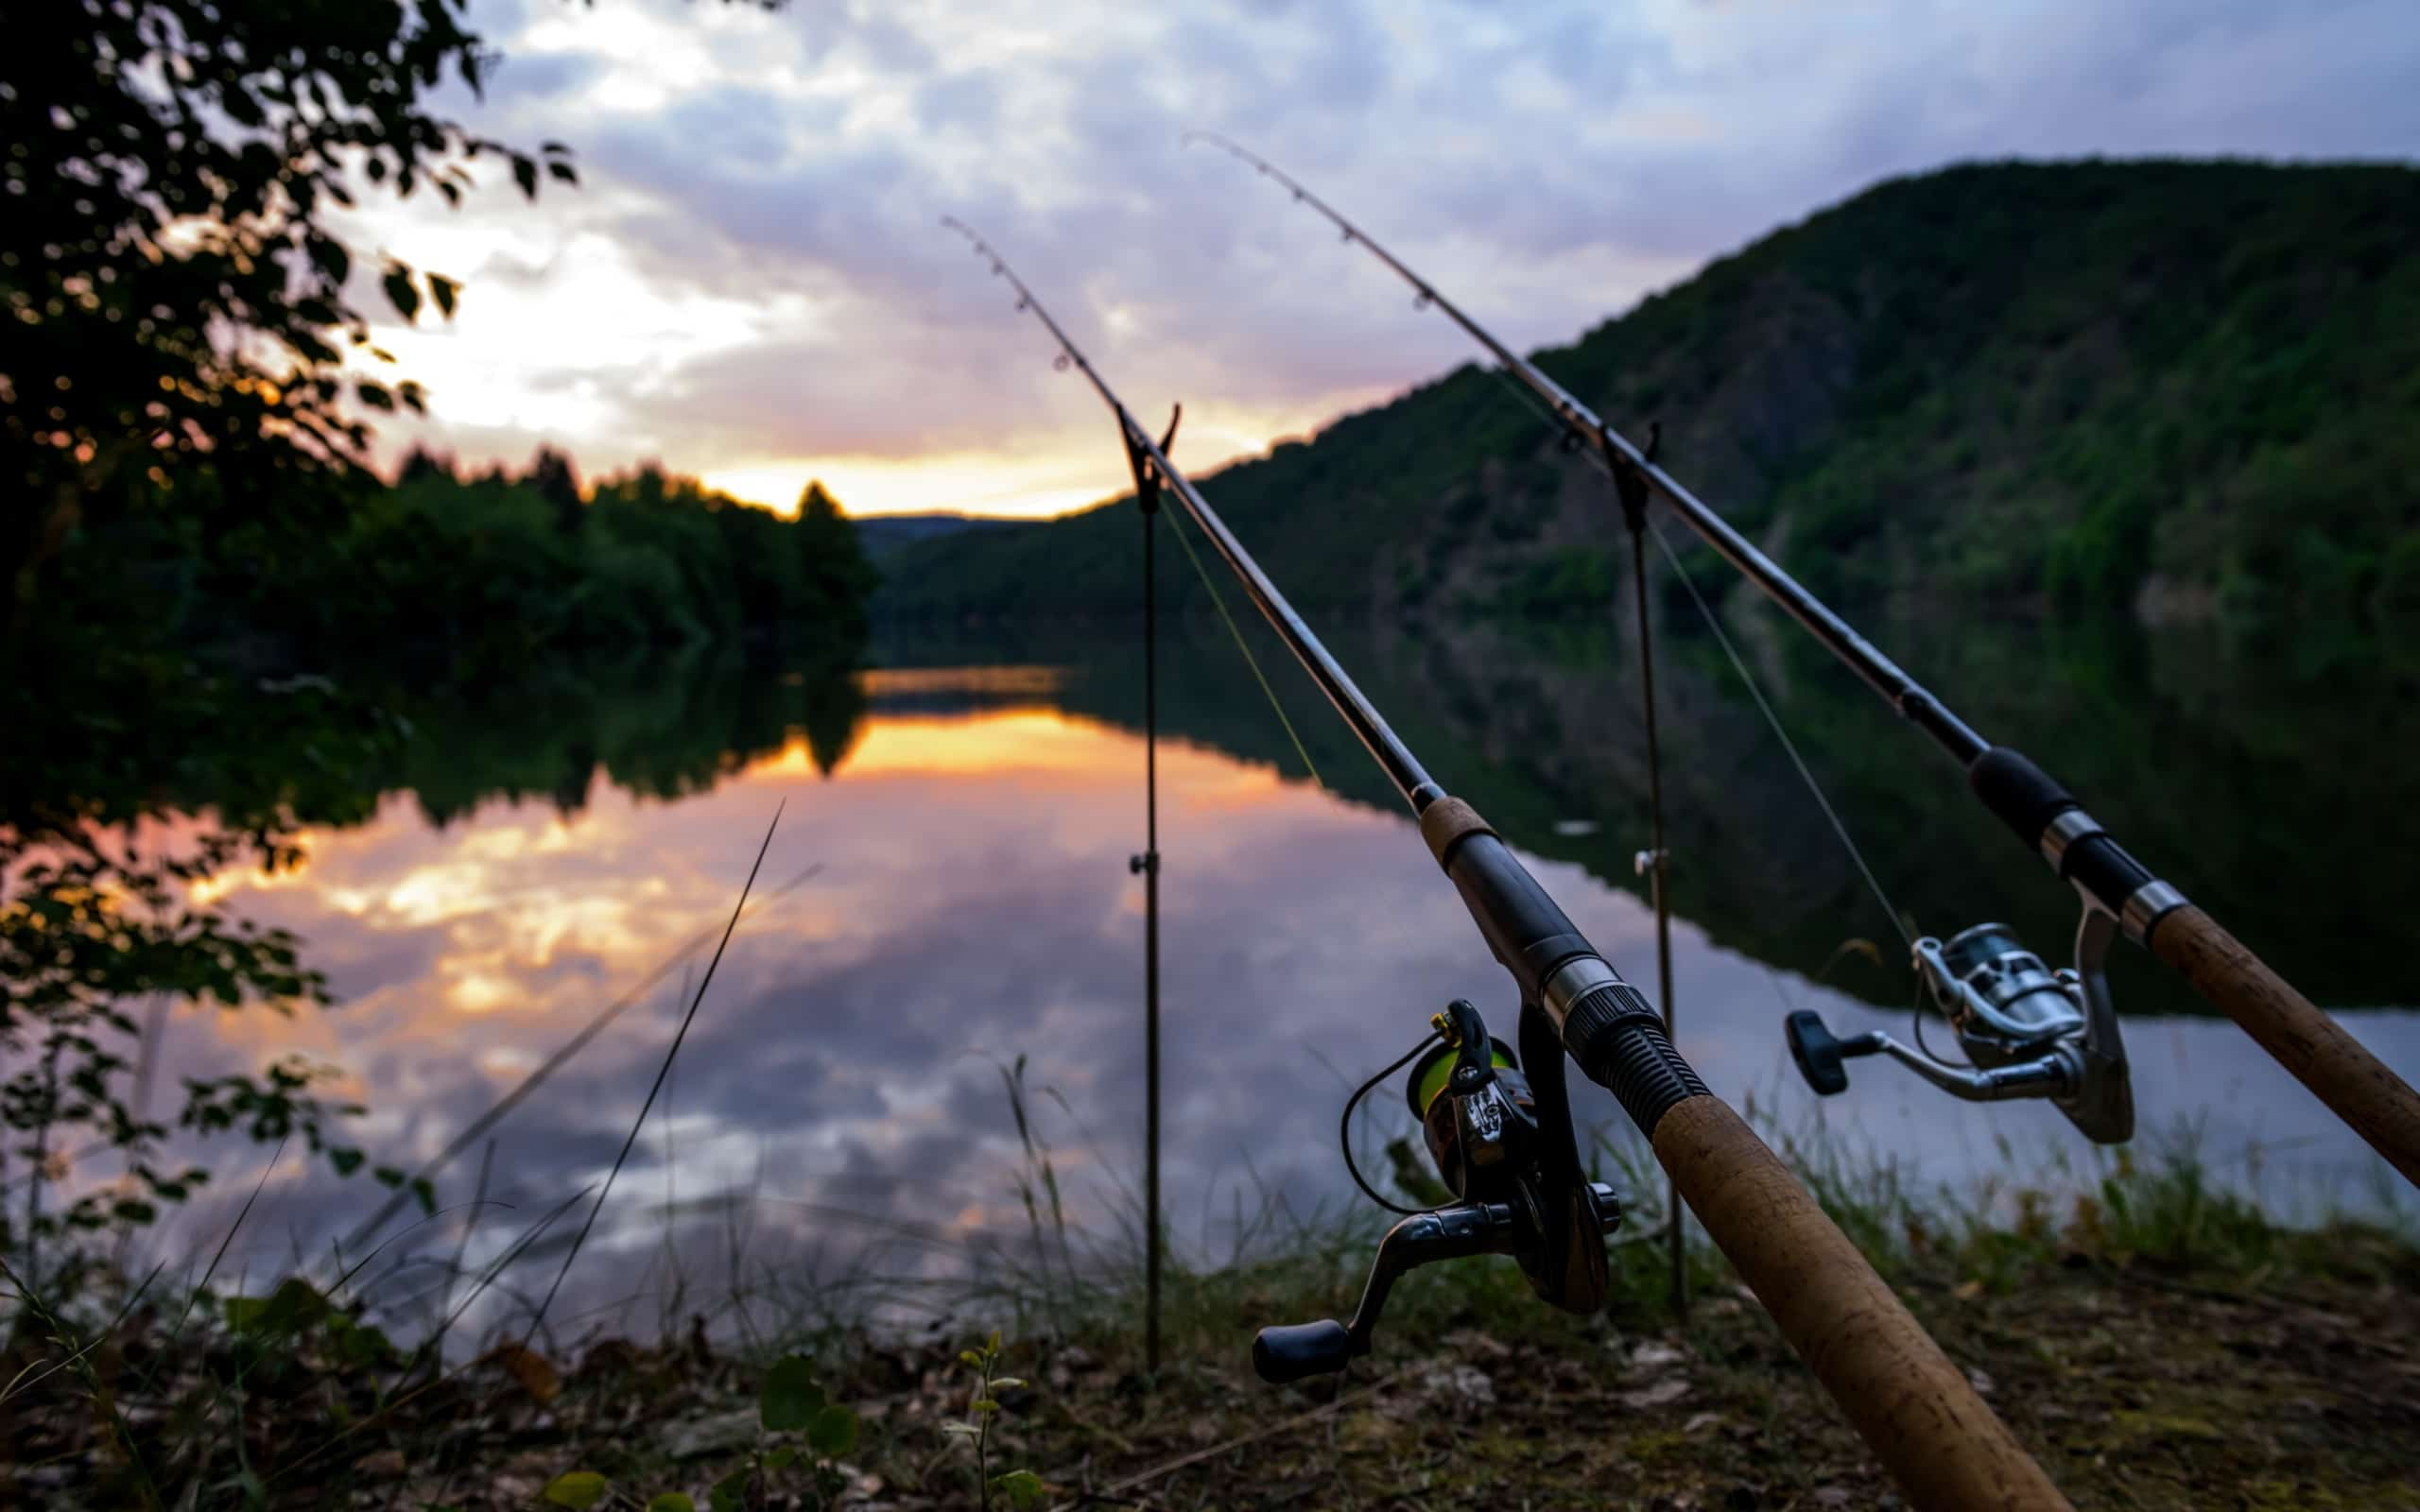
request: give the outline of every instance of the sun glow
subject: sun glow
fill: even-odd
[[[1117,496],[1126,485],[1122,463],[1114,450],[1104,455],[1032,456],[976,454],[910,458],[842,456],[771,461],[709,469],[701,476],[706,485],[738,498],[763,503],[785,516],[792,515],[808,481],[821,481],[850,515],[858,516],[945,510],[1022,518],[1046,518],[1080,509]]]

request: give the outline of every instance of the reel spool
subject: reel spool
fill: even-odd
[[[1465,1201],[1483,1195],[1500,1196],[1518,1144],[1537,1123],[1536,1100],[1511,1047],[1481,1030],[1432,1047],[1415,1062],[1406,1084],[1407,1105],[1420,1121],[1431,1160],[1448,1191]],[[1454,1008],[1433,1021],[1442,1030],[1452,1022]]]

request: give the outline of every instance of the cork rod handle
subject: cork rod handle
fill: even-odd
[[[2071,1512],[2068,1503],[1854,1246],[1757,1136],[1728,1106],[1711,1095],[1698,1095],[1670,1107],[1653,1129],[1652,1147],[1689,1206],[1806,1363],[1912,1502],[1922,1512]]]
[[[2420,1187],[2420,1095],[2331,1018],[2320,1010],[2201,909],[2187,904],[2160,918],[2149,937],[2152,953],[2184,975],[2413,1184]]]

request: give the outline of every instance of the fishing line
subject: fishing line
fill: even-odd
[[[406,1184],[398,1186],[377,1211],[345,1238],[347,1247],[359,1247],[398,1212],[422,1182],[433,1182],[445,1167],[475,1143],[614,1022],[678,967],[684,966],[713,935],[711,927],[700,931],[665,958],[646,976],[595,1016],[592,1021],[532,1071],[515,1088],[460,1131],[437,1157],[424,1164]],[[765,908],[810,881],[824,869],[824,862],[812,864],[754,902],[755,909]]]
[[[1736,646],[1674,551],[1659,522],[1652,524],[1652,533],[1664,559],[1678,578],[1797,770],[1807,790],[1851,858],[1904,943],[1912,951],[1915,936],[1890,899],[1845,824],[1833,806]]]
[[[1340,1141],[1348,1172],[1362,1193],[1377,1205],[1400,1215],[1413,1215],[1429,1210],[1401,1206],[1380,1194],[1362,1176],[1354,1158],[1350,1141],[1350,1126],[1354,1111],[1364,1097],[1388,1077],[1405,1066],[1441,1038],[1433,1028],[1400,1057],[1368,1079],[1348,1099],[1340,1122]]]
[[[1836,811],[1745,662],[1668,541],[1660,522],[1650,523],[1662,558],[1676,576],[1790,760],[1807,790],[1906,945],[1912,949],[1915,937],[1875,874],[1842,819]],[[1486,369],[1547,427],[1564,437],[1573,435],[1559,419],[1550,414],[1499,365]],[[1603,472],[1604,457],[1590,452],[1590,459]]]
[[[1175,512],[1168,513],[1173,535],[1209,595],[1226,627],[1298,754],[1316,787],[1327,791],[1304,743],[1291,723],[1215,584],[1186,537],[1185,532]]]

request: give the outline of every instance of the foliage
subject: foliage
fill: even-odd
[[[2236,619],[2321,620],[2371,628],[2408,595],[2392,562],[2420,528],[2420,172],[2408,167],[2100,163],[1971,165],[1889,182],[1764,239],[1535,361],[1621,428],[1663,419],[1665,463],[1813,588],[1855,610],[1912,601],[1959,609],[2100,610],[2130,604],[2149,579],[2221,598]],[[1205,495],[1305,610],[1476,607],[1527,613],[1595,611],[1619,566],[1619,521],[1604,485],[1495,375],[1468,367],[1201,480]],[[884,596],[896,614],[928,618],[1134,611],[1140,543],[1126,509],[1109,507],[1025,531],[948,537],[906,547]],[[1200,608],[1200,588],[1180,570],[1162,581],[1164,605]],[[1302,232],[1270,210],[1270,236]],[[1710,552],[1692,547],[1689,559],[1718,576]]]
[[[20,627],[42,573],[77,530],[129,511],[206,516],[214,533],[265,522],[289,531],[343,503],[337,481],[362,462],[368,435],[361,414],[422,405],[418,387],[349,373],[346,347],[372,350],[360,293],[372,281],[407,322],[424,302],[450,317],[459,285],[384,254],[356,279],[354,257],[330,222],[364,187],[409,198],[424,186],[454,204],[475,184],[468,163],[500,153],[524,195],[534,198],[543,177],[573,180],[565,147],[548,143],[537,157],[510,150],[434,112],[426,98],[450,76],[477,95],[494,59],[459,19],[467,0],[358,5],[348,0],[256,0],[237,8],[167,0],[39,5],[13,19],[0,78],[1,170],[10,230],[0,266],[0,469],[11,496],[0,532],[0,626]]]
[[[99,1232],[146,1226],[209,1178],[201,1167],[164,1168],[158,1152],[173,1127],[285,1143],[290,1137],[346,1175],[363,1165],[362,1152],[336,1140],[333,1122],[359,1109],[321,1098],[331,1071],[292,1057],[252,1073],[186,1080],[172,1118],[158,1117],[139,1097],[148,1040],[133,1005],[183,1001],[225,1010],[258,1003],[284,1012],[326,1003],[325,981],[301,965],[290,935],[233,919],[195,891],[206,877],[249,866],[283,870],[301,859],[287,836],[293,804],[313,789],[280,773],[288,741],[313,730],[323,765],[312,775],[344,783],[344,756],[375,747],[381,730],[334,716],[319,689],[280,685],[256,696],[247,740],[230,744],[208,727],[228,709],[208,678],[179,683],[164,669],[122,657],[99,657],[68,672],[84,676],[83,700],[45,698],[54,668],[23,679],[18,712],[41,709],[51,717],[17,722],[0,811],[0,1042],[11,1068],[0,1090],[0,1172],[25,1183],[23,1212],[0,1215],[0,1253],[14,1253],[34,1280],[71,1284]],[[63,1207],[44,1208],[43,1191],[92,1147],[111,1149],[123,1162],[127,1180],[116,1187],[89,1185]],[[196,778],[205,746],[220,749],[201,812],[174,827],[150,820],[163,781]],[[135,757],[112,707],[140,712],[168,770]],[[132,667],[145,674],[113,688],[104,674]],[[359,797],[329,798],[331,812],[351,813]]]
[[[458,476],[446,463],[415,454],[395,488],[370,495],[346,524],[273,580],[245,574],[238,615],[276,644],[321,659],[419,663],[426,675],[466,683],[501,677],[520,680],[549,656],[614,654],[724,643],[819,647],[848,661],[863,636],[871,572],[847,521],[820,484],[810,486],[798,519],[788,521],[650,464],[599,482],[584,502],[567,460],[543,450],[525,475]]]
[[[544,1488],[543,1497],[549,1503],[581,1512],[597,1504],[608,1493],[609,1484],[604,1476],[591,1471],[569,1471],[556,1477]]]

